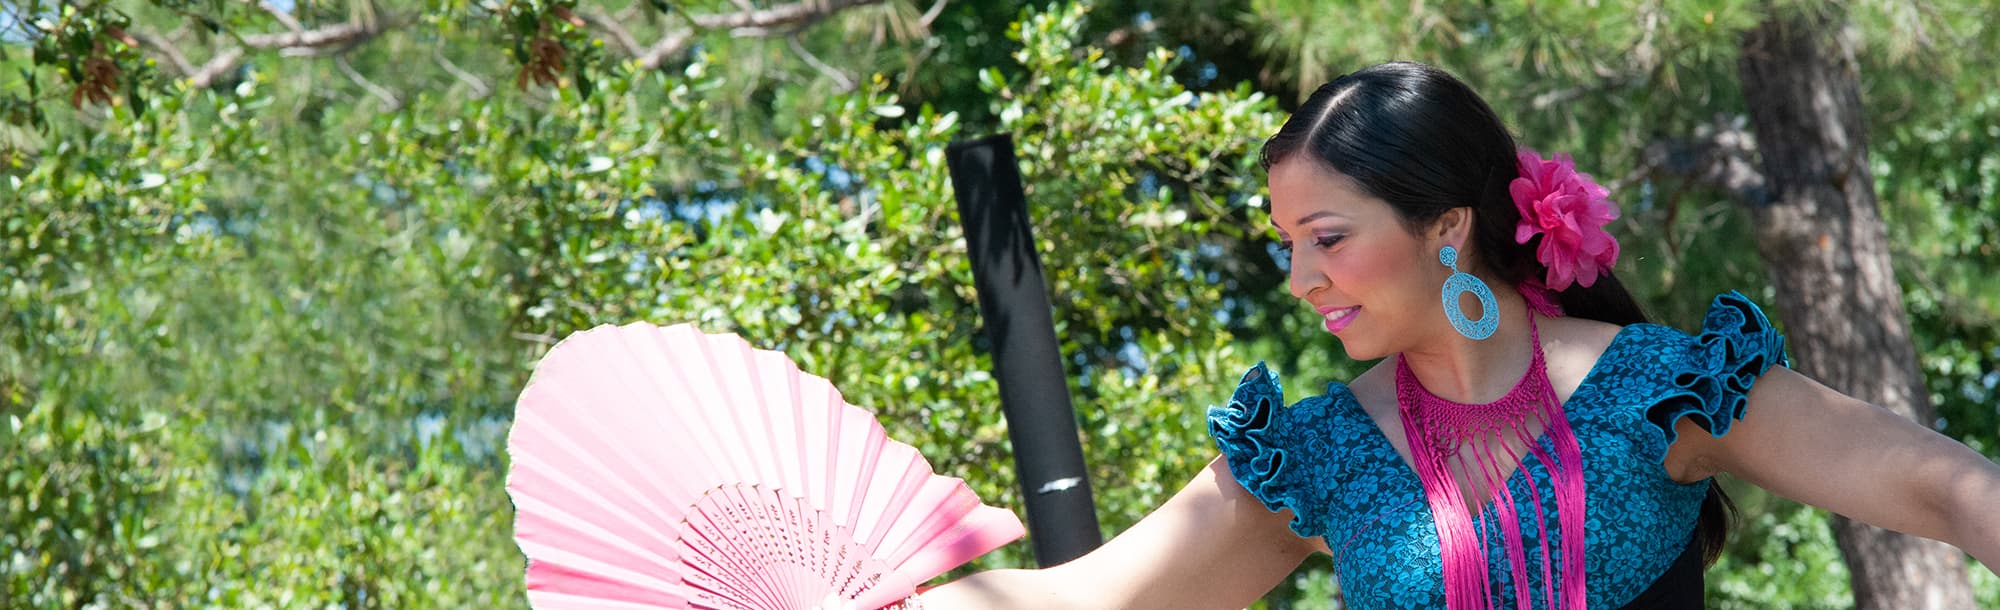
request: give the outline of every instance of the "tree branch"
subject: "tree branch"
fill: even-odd
[[[670,33],[650,47],[642,54],[636,58],[642,67],[649,70],[657,69],[663,64],[666,57],[677,54],[686,47],[692,37],[693,31],[684,29]]]
[[[392,112],[402,107],[402,101],[390,91],[372,82],[353,68],[346,60],[344,56],[336,55],[334,61],[337,67],[348,77],[378,99],[383,105],[385,111]]]
[[[638,57],[646,53],[647,49],[638,42],[628,30],[621,25],[620,21],[594,8],[580,10],[577,14],[590,26],[609,34],[614,42],[627,56]]]
[[[832,66],[825,63],[804,47],[799,41],[797,35],[785,37],[792,51],[808,64],[830,78],[833,79],[839,92],[846,93],[854,90],[856,82]]]
[[[1624,75],[1614,74],[1597,74],[1597,81],[1562,89],[1543,91],[1529,100],[1530,108],[1537,111],[1568,103],[1587,96],[1598,95],[1623,89],[1630,89],[1647,86],[1646,70],[1642,69],[1633,74]]]
[[[490,95],[492,91],[491,87],[482,79],[461,69],[444,55],[441,49],[433,49],[434,60],[449,73],[474,89],[474,99],[481,99]]]
[[[920,17],[919,22],[927,32],[936,19],[941,15],[942,11],[948,3],[948,0],[936,0],[930,8]]]
[[[689,46],[697,30],[728,29],[734,37],[769,37],[790,34],[848,8],[879,3],[884,0],[805,0],[757,11],[745,1],[736,3],[743,10],[732,13],[687,15],[691,28],[671,28],[650,45],[642,45],[622,23],[599,11],[591,10],[580,13],[580,17],[590,26],[606,34],[614,44],[646,69],[658,69],[668,57],[677,55]],[[945,0],[938,0],[926,17],[926,25],[940,12]],[[817,67],[824,63],[808,60]],[[843,76],[839,81],[852,82]]]
[[[247,35],[236,38],[243,46],[231,46],[218,51],[202,66],[195,66],[172,40],[144,31],[129,31],[141,47],[149,51],[197,88],[206,88],[214,85],[232,71],[247,49],[281,49],[281,54],[314,56],[343,51],[368,41],[384,30],[373,25],[351,22],[307,30],[295,19],[267,3],[258,4],[291,31],[280,33]]]
[[[193,74],[197,70],[180,50],[162,37],[143,30],[128,30],[129,34],[136,40],[140,42],[142,48],[153,52],[155,56],[162,60],[178,74],[185,76]]]
[[[273,5],[268,2],[258,2],[257,6],[285,26],[291,31],[296,33],[305,31],[303,25],[290,15],[290,14],[278,9]]]
[[[702,29],[741,28],[749,27],[769,29],[789,25],[806,26],[835,13],[856,6],[879,3],[884,0],[805,0],[762,10],[723,14],[694,15],[688,16],[695,26]]]
[[[207,88],[218,82],[223,76],[232,71],[244,53],[240,47],[231,47],[215,54],[211,59],[200,68],[187,76],[191,85],[200,88]]]
[[[308,30],[281,33],[263,34],[251,34],[240,37],[241,42],[247,47],[259,49],[316,48],[338,46],[362,42],[380,33],[380,29],[362,23],[347,22],[339,24]]]
[[[1755,136],[1746,129],[1746,117],[1738,116],[1719,116],[1712,122],[1699,126],[1691,137],[1654,142],[1643,151],[1643,163],[1648,172],[1670,176],[1723,191],[1738,202],[1754,208],[1764,205],[1771,199],[1765,177],[1758,168]]]
[[[149,51],[197,88],[207,88],[214,85],[233,68],[243,55],[241,47],[232,47],[221,50],[200,66],[195,66],[178,47],[163,37],[147,32],[134,30],[129,32],[141,47]]]
[[[560,342],[558,338],[548,334],[538,333],[528,333],[516,331],[509,334],[512,338],[524,341],[545,345],[554,345]]]

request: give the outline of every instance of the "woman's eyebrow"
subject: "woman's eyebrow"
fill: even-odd
[[[1325,217],[1344,217],[1343,215],[1327,210],[1321,210],[1306,215],[1297,220],[1295,224],[1299,225],[1303,225],[1317,219]]]
[[[1336,212],[1325,210],[1321,210],[1306,215],[1297,220],[1294,225],[1302,225],[1318,219],[1328,217],[1345,218],[1345,216]],[[1282,232],[1282,228],[1278,223],[1275,218],[1269,220],[1271,227]]]

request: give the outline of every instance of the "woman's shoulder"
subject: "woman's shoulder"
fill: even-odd
[[[1697,327],[1688,330],[1662,323],[1640,323],[1622,327],[1588,320],[1569,320],[1572,324],[1580,322],[1600,328],[1588,332],[1586,343],[1602,340],[1596,360],[1605,360],[1609,365],[1633,359],[1650,365],[1665,365],[1669,368],[1714,368],[1730,364],[1737,360],[1761,358],[1776,361],[1783,360],[1783,336],[1755,302],[1735,291],[1728,291],[1714,297]],[[1604,328],[1612,329],[1606,336]]]
[[[1610,353],[1610,348],[1630,327],[1581,318],[1562,317],[1544,320],[1538,323],[1547,374],[1552,386],[1558,389],[1559,396],[1565,398],[1595,369],[1598,362]]]
[[[1352,467],[1352,460],[1344,459],[1353,449],[1358,435],[1352,433],[1359,410],[1346,384],[1328,383],[1324,392],[1287,404],[1281,380],[1262,363],[1243,374],[1227,405],[1209,408],[1207,418],[1211,436],[1225,459],[1235,480],[1273,512],[1287,507],[1295,510],[1291,527],[1300,537],[1321,537],[1329,531],[1340,512],[1331,509],[1343,468]]]
[[[1343,428],[1345,420],[1355,417],[1366,417],[1349,385],[1338,381],[1326,382],[1322,391],[1291,399],[1278,373],[1261,361],[1243,374],[1224,405],[1211,406],[1206,414],[1211,432],[1218,439],[1244,440],[1253,437],[1282,444],[1303,443],[1323,444],[1334,428]]]
[[[1261,455],[1276,451],[1294,451],[1309,447],[1315,452],[1339,452],[1351,450],[1374,430],[1375,422],[1356,395],[1356,391],[1371,391],[1373,375],[1365,374],[1357,380],[1358,386],[1335,381],[1325,383],[1322,391],[1290,402],[1277,373],[1260,362],[1244,374],[1225,405],[1208,408],[1207,417],[1211,435],[1225,453],[1234,456]],[[1392,385],[1389,396],[1393,405]]]
[[[1676,436],[1675,422],[1686,415],[1718,437],[1727,431],[1730,423],[1743,417],[1747,394],[1756,380],[1770,367],[1787,365],[1783,336],[1751,300],[1732,290],[1714,298],[1696,330],[1688,331],[1660,324],[1644,323],[1621,327],[1590,368],[1577,392],[1590,396],[1592,402],[1628,407],[1609,411],[1641,416],[1657,425],[1669,445]]]

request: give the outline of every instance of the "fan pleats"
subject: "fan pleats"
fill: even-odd
[[[692,327],[631,324],[580,331],[561,342],[540,362],[520,398],[509,439],[510,469],[507,487],[516,507],[516,540],[528,559],[527,580],[531,605],[544,609],[706,608],[752,610],[807,609],[834,594],[867,609],[909,596],[916,586],[1025,533],[1013,512],[983,504],[960,479],[939,476],[914,448],[889,438],[871,413],[846,403],[827,380],[803,373],[782,353],[755,349],[735,335],[701,333]]]

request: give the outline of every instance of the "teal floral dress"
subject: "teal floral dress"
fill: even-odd
[[[1684,485],[1671,479],[1662,465],[1679,419],[1687,417],[1718,438],[1744,416],[1750,387],[1771,365],[1785,366],[1784,340],[1757,306],[1736,292],[1715,297],[1698,335],[1651,323],[1623,327],[1563,407],[1582,451],[1586,497],[1585,544],[1586,582],[1590,607],[1616,608],[1662,595],[1654,585],[1669,580],[1683,584],[1691,572],[1694,602],[1698,607],[1701,565],[1691,540],[1710,479]],[[1354,609],[1442,608],[1445,604],[1438,536],[1418,475],[1391,445],[1345,384],[1331,383],[1323,393],[1286,406],[1278,377],[1260,364],[1244,374],[1228,406],[1209,409],[1209,428],[1238,482],[1270,510],[1293,509],[1292,531],[1303,537],[1322,537],[1330,549],[1345,602]],[[1506,482],[1524,518],[1536,512],[1532,502],[1554,511],[1550,473],[1530,452]],[[1515,606],[1514,586],[1497,528],[1484,528],[1493,607]],[[1538,531],[1531,522],[1520,529],[1529,562],[1542,563],[1541,549],[1559,549],[1560,530]],[[1528,586],[1535,607],[1547,607],[1540,570],[1530,570]],[[1548,535],[1547,545],[1531,538]]]

